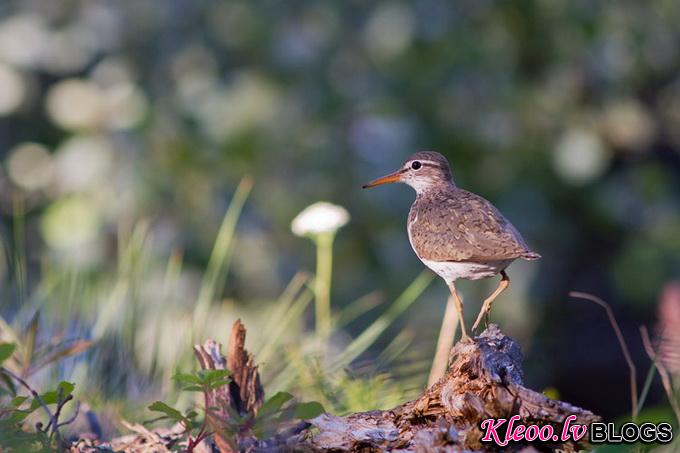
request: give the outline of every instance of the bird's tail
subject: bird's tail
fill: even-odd
[[[535,252],[531,251],[525,251],[520,257],[526,260],[535,260],[541,258],[541,255]]]

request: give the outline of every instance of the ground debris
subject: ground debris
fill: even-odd
[[[448,370],[445,376],[425,391],[420,397],[389,410],[356,413],[342,417],[326,414],[281,430],[269,439],[258,440],[248,433],[238,434],[235,439],[226,439],[217,434],[206,439],[194,451],[227,453],[236,450],[250,452],[286,451],[305,452],[379,452],[383,451],[420,452],[497,451],[499,447],[482,441],[481,421],[490,418],[508,418],[513,415],[519,415],[523,424],[553,424],[557,430],[569,415],[575,415],[574,424],[588,424],[600,419],[591,412],[560,401],[552,400],[540,393],[524,387],[521,366],[522,355],[519,346],[492,324],[471,342],[459,342],[451,350]],[[244,348],[246,329],[238,320],[233,327],[227,357],[222,356],[220,344],[212,340],[193,348],[202,369],[229,369],[232,374],[228,385],[216,389],[206,396],[208,405],[215,409],[210,416],[209,425],[217,427],[230,412],[255,414],[263,404],[264,396],[257,367],[252,357]],[[72,452],[93,451],[159,452],[181,449],[178,427],[150,430],[140,425],[127,424],[127,428],[134,433],[107,443],[82,440],[73,444]],[[549,444],[536,445],[524,444],[509,445],[502,450],[530,453],[541,450],[575,451],[586,447],[584,441],[577,443],[556,441]]]

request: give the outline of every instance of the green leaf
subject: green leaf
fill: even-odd
[[[41,403],[45,405],[56,404],[58,403],[59,399],[57,391],[49,391],[39,396],[41,398],[33,398],[31,405],[31,410],[34,410],[41,406]]]
[[[204,387],[194,385],[190,385],[192,386],[182,387],[183,392],[184,391],[189,391],[202,392],[204,391]]]
[[[281,408],[286,402],[290,401],[293,397],[290,393],[284,392],[278,392],[263,404],[258,413],[258,417],[262,416],[266,416],[271,414],[281,409]]]
[[[212,383],[218,381],[224,380],[231,375],[231,371],[224,369],[220,370],[202,370],[197,373],[201,378],[203,383]]]
[[[23,422],[33,411],[34,410],[22,410],[16,409],[18,410],[13,410],[8,418],[6,419],[9,423],[14,424]]]
[[[61,395],[62,399],[67,397],[71,395],[72,394],[75,387],[75,384],[67,381],[62,381],[58,384],[57,391],[57,392],[62,394]]]
[[[200,376],[201,374],[203,381],[203,385],[206,389],[211,390],[225,386],[229,383],[229,377],[231,374],[229,370],[206,370],[198,372]]]
[[[165,403],[160,401],[157,401],[148,406],[149,410],[163,413],[169,418],[176,421],[186,421],[186,417],[182,413],[176,409],[171,407]]]
[[[13,343],[0,343],[0,364],[4,363],[3,362],[11,357],[17,346]]]
[[[223,379],[221,380],[217,380],[208,384],[207,387],[211,390],[213,390],[224,386],[229,384],[229,380],[227,379]]]
[[[177,373],[171,378],[180,384],[201,384],[201,379],[197,376],[192,374],[184,373]]]
[[[310,401],[312,402],[307,402],[298,404],[295,409],[295,418],[306,420],[314,418],[320,415],[325,412],[323,406],[319,403],[315,401]]]
[[[30,409],[32,412],[38,408],[42,405],[41,402],[45,404],[45,405],[52,404],[56,403],[57,397],[55,392],[48,392],[37,398],[33,398],[31,402]]]
[[[10,376],[5,373],[2,372],[2,368],[0,368],[0,380],[4,385],[6,388],[6,392],[4,388],[0,388],[0,390],[3,393],[9,392],[12,395],[16,395],[16,388],[15,384],[13,380]]]
[[[76,384],[65,381],[63,381],[58,384],[57,389],[53,391],[49,391],[41,395],[42,403],[46,405],[55,404],[59,403],[72,394],[72,393]],[[37,398],[34,398],[31,404],[31,410],[34,410],[41,406],[41,401]]]
[[[184,391],[202,391],[209,390],[221,387],[229,383],[229,379],[228,378],[231,374],[229,370],[198,370],[195,374],[181,373],[176,373],[172,378],[180,385]]]
[[[13,398],[10,404],[16,408],[22,405],[28,398],[27,396],[18,396],[14,398]]]

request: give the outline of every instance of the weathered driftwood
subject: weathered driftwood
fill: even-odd
[[[558,429],[568,415],[576,415],[574,423],[587,424],[600,419],[591,412],[547,397],[523,386],[521,367],[521,353],[518,345],[492,325],[471,343],[458,343],[452,348],[447,374],[416,399],[389,410],[357,413],[342,417],[324,414],[314,419],[287,427],[268,440],[256,440],[247,426],[228,439],[223,425],[229,414],[237,413],[241,415],[256,414],[263,402],[264,395],[256,365],[244,347],[246,329],[238,320],[233,327],[227,358],[222,356],[219,343],[210,340],[194,349],[202,369],[222,369],[226,366],[232,373],[229,385],[216,389],[206,396],[205,406],[211,408],[208,424],[215,434],[203,442],[195,451],[216,451],[225,453],[237,450],[254,452],[275,451],[323,452],[330,451],[411,451],[415,452],[476,450],[491,451],[500,449],[493,444],[481,442],[480,422],[488,418],[507,418],[515,414],[521,415],[521,423],[554,424]],[[162,451],[178,444],[178,429],[148,430],[137,427],[137,434],[125,436],[125,442],[116,441],[109,443],[131,452]],[[585,446],[556,442],[551,444],[534,445],[518,444],[506,446],[505,451],[535,451],[533,448],[574,450]]]
[[[370,449],[383,450],[428,451],[495,450],[495,445],[481,442],[480,422],[488,418],[507,418],[515,414],[521,415],[522,423],[553,424],[559,427],[568,415],[576,415],[575,423],[586,424],[600,419],[591,412],[559,401],[551,400],[542,394],[526,388],[522,385],[521,354],[518,344],[502,334],[496,325],[492,325],[471,343],[457,343],[452,350],[446,375],[422,394],[419,398],[387,411],[375,411],[340,417],[325,414],[310,422],[320,431],[308,441],[320,451]],[[578,445],[554,443],[550,445],[539,445],[542,448],[573,450]],[[506,450],[522,450],[526,445],[511,445]]]

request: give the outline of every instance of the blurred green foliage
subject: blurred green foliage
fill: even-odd
[[[36,377],[44,381],[75,380],[81,397],[103,406],[123,399],[125,410],[138,410],[161,394],[184,398],[169,384],[176,368],[192,362],[190,344],[210,336],[223,340],[232,321],[241,316],[249,330],[249,349],[264,354],[262,368],[269,390],[295,389],[341,412],[404,400],[425,383],[447,290],[438,282],[422,294],[398,298],[422,267],[410,249],[403,225],[412,194],[400,187],[361,193],[361,183],[395,168],[413,150],[436,149],[449,157],[457,183],[492,200],[544,257],[539,263],[515,264],[510,270],[513,287],[494,308],[493,318],[527,347],[529,380],[555,386],[565,399],[611,416],[629,410],[623,398],[602,398],[603,389],[626,395],[625,364],[598,308],[568,304],[565,294],[572,289],[594,292],[612,302],[627,336],[637,343],[637,324],[655,321],[656,300],[662,285],[680,275],[680,28],[680,4],[673,0],[639,2],[435,0],[361,2],[121,0],[116,2],[55,0],[49,2],[6,0],[0,8],[0,316],[21,332],[39,309],[45,326],[43,338],[82,339],[95,343],[82,357],[65,359]],[[323,362],[311,325],[312,280],[296,272],[314,268],[314,247],[290,233],[290,222],[301,209],[321,198],[346,207],[353,219],[335,239],[332,301],[335,326],[329,357],[352,357],[336,367]],[[462,285],[471,312],[495,282]],[[324,392],[295,382],[305,369],[314,383],[317,368],[328,374]],[[382,350],[389,359],[365,368]]]

